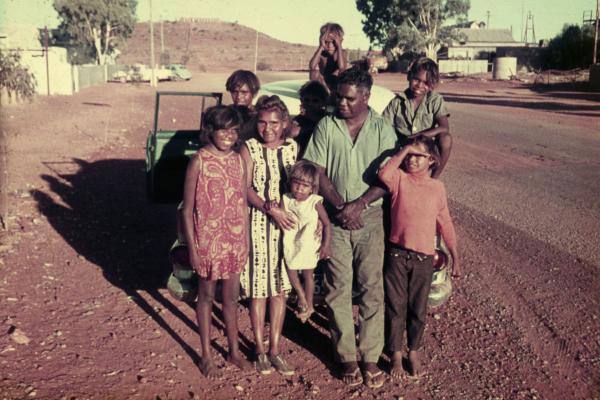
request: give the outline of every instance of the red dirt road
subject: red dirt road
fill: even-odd
[[[157,399],[273,398],[514,399],[600,399],[600,345],[599,296],[600,195],[599,135],[600,95],[568,91],[532,91],[516,83],[499,83],[467,80],[446,82],[439,88],[449,102],[455,146],[444,178],[457,228],[465,273],[448,304],[429,312],[423,355],[428,375],[420,380],[388,380],[382,389],[347,388],[334,376],[325,318],[321,312],[305,327],[288,314],[284,331],[284,352],[299,369],[293,378],[237,371],[223,362],[225,343],[220,306],[215,305],[213,346],[217,362],[225,367],[225,377],[216,381],[205,380],[196,366],[200,352],[193,308],[171,298],[164,287],[170,268],[166,254],[174,236],[174,206],[150,204],[145,198],[144,147],[153,112],[154,91],[145,86],[110,84],[87,89],[72,97],[39,98],[35,103],[2,108],[2,129],[10,136],[10,226],[0,243],[0,377],[0,398],[87,399],[124,398]],[[227,74],[196,74],[191,82],[161,83],[160,90],[222,90]],[[247,308],[239,306],[242,347],[249,356],[253,349]],[[401,75],[383,74],[377,81],[395,90],[406,87]],[[260,76],[262,81],[298,78],[298,74],[271,73]],[[198,116],[180,116],[195,126]]]

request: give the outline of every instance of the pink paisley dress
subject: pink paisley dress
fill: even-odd
[[[201,278],[209,280],[228,279],[234,274],[242,273],[248,257],[247,235],[248,223],[247,206],[243,191],[246,183],[244,177],[242,160],[240,155],[234,151],[224,156],[214,154],[205,149],[201,149],[195,156],[200,159],[200,169],[196,185],[194,215],[194,238],[201,262],[193,267]]]

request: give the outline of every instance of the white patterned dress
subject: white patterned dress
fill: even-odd
[[[321,245],[321,235],[317,231],[319,224],[319,217],[316,208],[316,204],[323,202],[323,198],[319,195],[313,194],[303,201],[297,201],[290,193],[286,193],[283,197],[283,202],[284,208],[295,216],[296,222],[294,228],[287,230],[283,232],[283,245],[284,259],[288,268],[294,270],[314,269],[319,261],[319,252]]]
[[[250,249],[248,262],[240,278],[241,283],[242,295],[248,298],[266,298],[290,291],[291,287],[283,259],[281,232],[270,218],[260,210],[250,206],[249,210],[250,218]],[[292,139],[288,139],[281,145],[273,149],[264,147],[258,140],[253,138],[244,142],[254,163],[252,174],[252,188],[262,200],[280,202],[281,195],[285,192],[288,173],[296,161],[297,153],[297,143]]]

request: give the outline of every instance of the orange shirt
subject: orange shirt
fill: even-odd
[[[400,169],[401,161],[398,156],[394,156],[385,164],[378,174],[382,182],[386,184],[392,195],[391,214],[391,225],[390,242],[411,250],[430,255],[435,254],[435,236],[437,228],[448,247],[456,246],[456,236],[453,224],[449,213],[445,188],[442,182],[431,178],[426,171],[421,175],[407,173]]]

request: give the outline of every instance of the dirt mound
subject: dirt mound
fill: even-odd
[[[171,63],[183,63],[193,70],[206,71],[219,71],[237,69],[254,69],[256,42],[256,31],[243,25],[215,20],[182,20],[163,22],[163,52],[168,53]],[[315,50],[315,47],[281,41],[259,32],[258,37],[258,51],[257,70],[292,70],[307,69],[308,63]],[[121,63],[150,63],[150,27],[148,22],[137,24],[132,36],[122,48],[122,53],[118,60]],[[155,50],[155,61],[160,63],[161,45],[161,23],[154,23]]]

